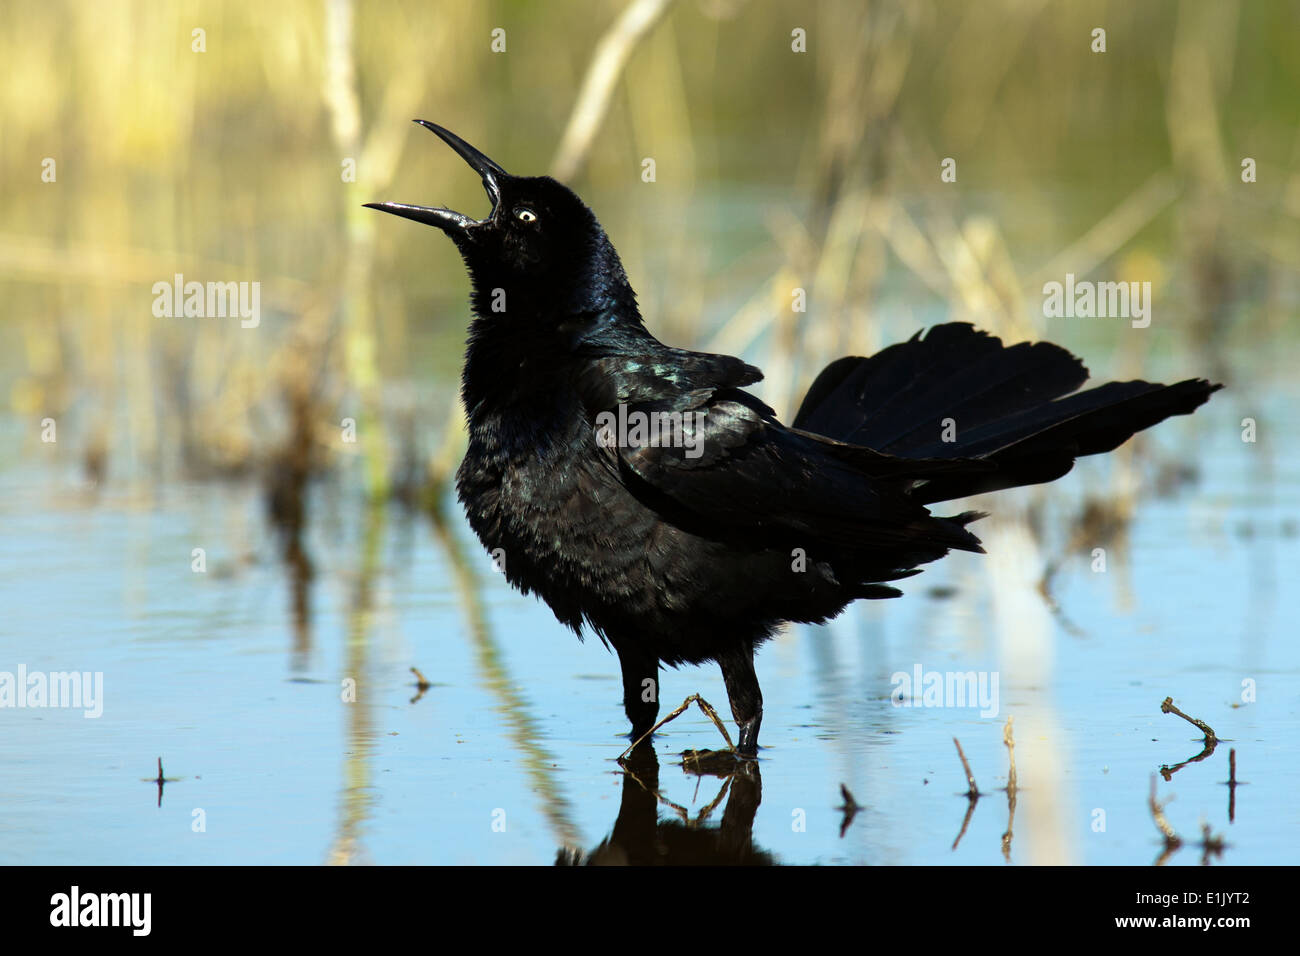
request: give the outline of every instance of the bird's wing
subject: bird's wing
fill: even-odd
[[[580,367],[576,379],[576,386],[589,412],[593,413],[624,404],[659,401],[703,389],[709,392],[719,389],[743,387],[761,381],[763,376],[759,369],[731,356],[668,348],[650,339],[653,348],[646,348],[644,341],[634,341],[628,349],[605,351],[589,357]]]
[[[607,405],[593,422],[598,439],[627,488],[667,519],[703,536],[747,540],[763,546],[820,548],[856,554],[873,549],[931,547],[979,550],[978,540],[961,526],[967,518],[937,519],[906,494],[912,480],[955,463],[900,459],[784,427],[761,401],[731,385],[657,391],[645,380],[638,388],[624,384],[621,407]],[[684,372],[678,385],[692,384]]]

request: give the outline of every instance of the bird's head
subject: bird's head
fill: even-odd
[[[481,319],[497,321],[519,316],[528,321],[551,318],[558,320],[580,313],[617,309],[635,316],[635,299],[617,254],[593,213],[574,192],[552,178],[511,176],[500,165],[454,134],[431,122],[416,120],[453,148],[480,175],[493,209],[480,221],[450,209],[385,202],[365,204],[369,207],[437,227],[453,240],[461,253],[473,283],[473,309]]]

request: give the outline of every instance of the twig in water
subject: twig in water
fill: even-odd
[[[432,685],[417,667],[412,666],[409,669],[416,678],[415,687],[418,689],[416,695],[411,699],[409,703],[413,704],[418,702]]]
[[[179,781],[182,778],[169,778],[164,776],[163,766],[161,762],[161,757],[158,757],[157,763],[158,767],[158,774],[156,778],[143,778],[143,782],[155,783],[158,788],[158,799],[157,806],[160,807],[164,789],[166,783]]]
[[[1235,822],[1235,788],[1241,785],[1245,785],[1246,782],[1236,780],[1236,766],[1235,747],[1229,750],[1229,758],[1230,772],[1228,781],[1224,782],[1229,788],[1229,803],[1228,814],[1230,823]]]
[[[1009,753],[1009,764],[1008,783],[1006,790],[1008,801],[1008,826],[1002,837],[1002,851],[1006,862],[1010,863],[1014,821],[1017,799],[1017,777],[1014,754],[1013,717],[1009,715],[1004,728],[1004,741]]]
[[[686,711],[693,702],[697,704],[702,712],[710,719],[719,730],[726,741],[728,750],[734,752],[735,747],[725,727],[713,707],[698,694],[692,694],[685,699],[682,704],[658,722],[649,730],[629,746],[619,757],[620,761],[645,740],[649,738],[660,728]]]
[[[965,795],[968,799],[968,807],[960,830],[951,849],[955,850],[959,844],[967,829],[978,800],[981,795],[976,784],[974,777],[959,741],[954,736],[954,741],[965,773],[968,781],[968,791]]]
[[[965,756],[960,743],[958,739],[954,737],[954,742],[968,782],[968,790],[965,795],[974,802],[981,795],[978,789],[967,759]]]
[[[1013,717],[1009,716],[1004,728],[1004,744],[1007,748],[1009,753],[1009,770],[1007,791],[1012,794],[1017,790],[1017,778],[1014,753],[1015,745],[1013,733]]]
[[[845,784],[841,783],[841,789],[843,804],[836,808],[843,813],[843,817],[840,832],[841,840],[847,831],[856,815],[864,808],[857,803]]]
[[[1211,727],[1203,721],[1189,716],[1181,711],[1173,704],[1172,697],[1166,697],[1160,706],[1163,713],[1172,713],[1191,723],[1201,731],[1207,744],[1213,745],[1217,743],[1218,739]]]

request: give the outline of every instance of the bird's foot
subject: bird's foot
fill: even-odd
[[[739,738],[736,747],[736,752],[740,757],[748,759],[756,759],[758,745],[757,741],[760,724],[760,718],[756,717],[739,725]]]

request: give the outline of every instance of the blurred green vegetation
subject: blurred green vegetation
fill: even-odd
[[[410,119],[423,116],[455,130],[515,173],[550,170],[595,54],[630,4],[310,0],[199,2],[8,0],[0,10],[4,134],[0,142],[0,287],[5,303],[0,393],[23,420],[58,419],[91,475],[266,474],[293,485],[323,467],[355,461],[375,496],[444,481],[457,447],[454,387],[466,319],[467,283],[457,255],[440,235],[360,208],[371,199],[447,205],[481,215],[487,203],[475,176]],[[1263,342],[1294,330],[1300,268],[1300,4],[1211,0],[1090,3],[1037,0],[878,2],[663,0],[664,15],[634,42],[571,183],[596,211],[624,258],[652,330],[675,344],[742,352],[769,371],[766,395],[782,412],[827,359],[876,347],[946,314],[1016,337],[1063,333],[1041,319],[1041,282],[1067,272],[1152,281],[1160,298],[1151,335],[1118,337],[1119,324],[1078,330],[1117,343],[1113,372],[1139,370],[1148,353],[1219,344],[1232,329]],[[154,318],[152,285],[178,273],[188,280],[261,282],[262,325],[242,330],[237,319]],[[361,422],[355,447],[338,439],[343,417]],[[808,313],[791,313],[791,288],[808,289]],[[957,160],[957,183],[939,182],[942,158]],[[1257,160],[1258,183],[1241,183],[1240,161]],[[656,182],[641,182],[642,158],[656,159]],[[1091,52],[1093,28],[1106,29],[1106,52]],[[793,29],[806,30],[807,53],[791,51]],[[42,182],[44,159],[55,160],[57,181]],[[343,181],[343,162],[355,159],[356,182]],[[491,49],[496,28],[505,31],[506,52]]]

